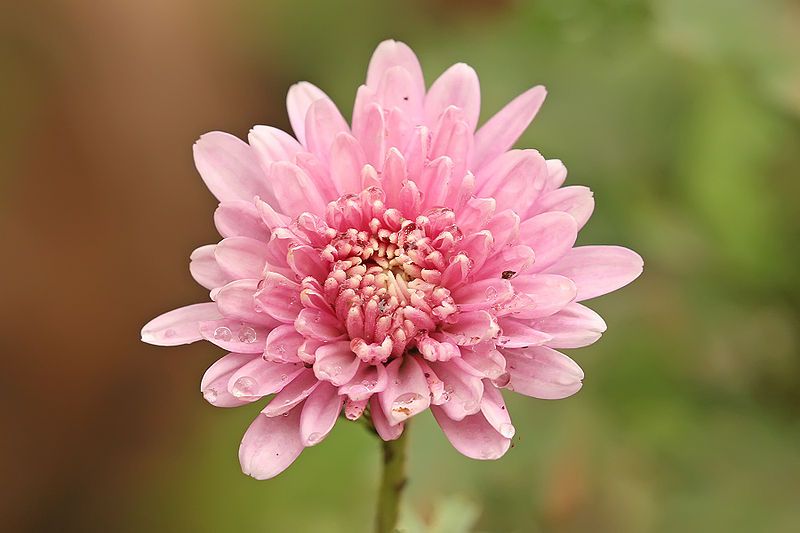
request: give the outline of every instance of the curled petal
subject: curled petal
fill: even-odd
[[[293,409],[310,395],[320,383],[311,369],[305,369],[298,374],[294,379],[279,392],[278,392],[261,412],[267,416],[272,417],[282,415]]]
[[[399,423],[392,425],[387,418],[380,404],[379,395],[374,395],[370,400],[370,413],[372,422],[375,429],[379,436],[385,441],[396,440],[402,434],[404,427],[404,423]]]
[[[231,281],[230,276],[221,270],[217,262],[215,255],[215,251],[216,245],[207,245],[195,249],[190,256],[190,264],[189,268],[192,276],[200,285],[210,290],[220,287]]]
[[[590,217],[594,208],[594,200],[592,191],[588,187],[582,186],[570,186],[557,189],[542,195],[530,208],[527,212],[525,218],[532,217],[541,213],[555,211],[568,213],[576,220],[577,224],[578,230],[583,227]]]
[[[598,340],[607,327],[603,319],[594,311],[578,303],[572,303],[557,313],[536,322],[534,327],[551,336],[546,345],[553,348],[577,348],[587,346]]]
[[[234,279],[255,279],[260,278],[267,263],[267,244],[262,241],[246,237],[230,237],[222,240],[215,248],[215,258],[222,271]]]
[[[497,388],[490,383],[485,382],[484,395],[481,401],[481,412],[492,427],[505,438],[512,438],[515,433],[515,429],[511,422],[510,417],[501,393]]]
[[[254,296],[255,304],[260,311],[273,317],[280,322],[289,323],[294,321],[302,309],[299,294],[300,290],[299,285],[279,274],[270,272],[266,274]]]
[[[536,329],[527,323],[509,318],[504,317],[498,320],[501,330],[500,338],[498,340],[498,345],[510,348],[518,348],[530,346],[538,346],[544,344],[551,339],[551,336]]]
[[[274,327],[278,325],[278,321],[262,311],[260,306],[256,304],[254,297],[258,289],[259,281],[254,279],[244,279],[231,282],[219,289],[216,295],[216,301],[221,314],[227,318],[239,320],[267,327]]]
[[[304,368],[301,364],[293,363],[277,363],[266,361],[261,358],[257,357],[234,372],[228,380],[228,391],[235,397],[251,401],[279,391],[294,379]]]
[[[266,342],[265,350],[263,355],[266,360],[277,362],[299,362],[298,353],[299,347],[305,340],[303,336],[298,333],[292,325],[285,324],[276,327],[269,332]]]
[[[444,392],[445,402],[440,406],[451,420],[461,420],[465,417],[480,411],[480,400],[483,394],[483,386],[480,373],[470,368],[459,359],[454,359],[448,363],[430,363],[429,365],[436,375],[444,384]]]
[[[339,341],[323,345],[316,350],[315,356],[315,361],[313,365],[314,371],[319,380],[328,381],[336,386],[341,386],[350,381],[354,376],[358,370],[361,362],[351,350],[349,341]]]

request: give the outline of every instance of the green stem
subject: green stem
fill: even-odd
[[[409,424],[406,424],[403,434],[397,439],[393,441],[385,441],[381,440],[383,452],[383,466],[381,483],[378,498],[376,524],[375,533],[395,533],[401,496],[407,481],[405,476],[406,446],[407,435]]]

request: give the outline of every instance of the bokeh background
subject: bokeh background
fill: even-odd
[[[452,62],[466,61],[481,74],[484,119],[530,85],[548,86],[548,102],[520,143],[566,161],[569,182],[593,188],[598,206],[579,242],[625,244],[644,255],[646,273],[628,289],[592,302],[610,326],[599,343],[573,354],[588,376],[581,394],[558,403],[510,397],[517,434],[514,448],[498,463],[473,462],[455,453],[427,414],[412,427],[406,521],[410,530],[509,532],[792,532],[800,530],[800,283],[798,277],[800,222],[800,5],[786,0],[311,1],[213,0],[7,0],[0,15],[0,223],[2,303],[0,307],[0,453],[2,530],[8,531],[367,532],[371,527],[379,458],[377,443],[358,425],[341,423],[322,446],[306,451],[290,470],[270,482],[257,482],[239,473],[236,453],[241,434],[259,407],[219,411],[201,401],[198,379],[220,352],[206,343],[164,350],[138,342],[139,327],[157,313],[206,297],[187,272],[190,250],[217,238],[210,216],[216,204],[193,169],[190,145],[206,130],[225,130],[243,137],[254,123],[289,127],[283,105],[286,88],[299,79],[319,84],[348,112],[374,46],[386,37],[407,41],[419,54],[429,83]]]

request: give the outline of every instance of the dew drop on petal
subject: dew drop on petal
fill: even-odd
[[[240,341],[244,343],[251,344],[256,341],[257,335],[253,328],[248,326],[243,328],[239,332],[238,337]]]
[[[220,326],[215,329],[213,335],[214,339],[222,341],[230,341],[232,337],[232,333],[230,329],[224,326]]]
[[[252,396],[257,386],[256,380],[251,377],[247,376],[242,376],[236,380],[232,388],[232,394],[237,397]]]
[[[203,391],[203,397],[204,397],[206,401],[213,404],[216,400],[218,396],[218,394],[216,390],[212,388],[209,388]]]
[[[392,404],[392,413],[402,418],[406,418],[412,415],[413,413],[412,409],[416,403],[423,399],[422,395],[411,392],[400,395],[396,398]]]
[[[504,437],[509,439],[513,437],[515,433],[515,429],[513,425],[509,423],[504,423],[499,426],[498,430],[500,434]]]
[[[307,440],[309,445],[314,445],[318,443],[323,439],[323,435],[319,433],[315,432],[309,435]]]
[[[498,294],[497,289],[492,286],[488,286],[485,291],[486,299],[488,301],[493,301],[497,299]]]

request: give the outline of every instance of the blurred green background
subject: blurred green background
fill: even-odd
[[[800,530],[800,283],[798,277],[800,222],[800,4],[786,0],[606,0],[341,2],[152,0],[124,1],[35,0],[3,5],[0,20],[0,229],[3,285],[0,466],[4,472],[0,504],[6,531],[366,532],[371,529],[379,460],[378,445],[359,425],[344,423],[277,479],[259,483],[239,473],[237,443],[258,407],[214,410],[198,394],[199,377],[220,352],[209,344],[161,350],[138,342],[139,327],[156,313],[206,297],[185,268],[192,248],[216,240],[211,215],[215,204],[192,167],[191,144],[204,131],[225,130],[243,137],[254,123],[289,127],[282,103],[289,84],[306,79],[328,91],[347,116],[374,46],[387,37],[406,41],[418,52],[429,84],[449,64],[463,60],[481,75],[484,119],[529,85],[546,84],[549,100],[519,144],[566,161],[569,182],[593,188],[598,205],[579,242],[627,244],[645,258],[645,274],[627,289],[592,302],[610,327],[598,344],[572,353],[588,375],[580,395],[555,403],[508,395],[517,433],[514,447],[500,462],[471,462],[452,449],[428,414],[415,419],[411,434],[406,523],[411,530],[502,532],[792,532]]]

